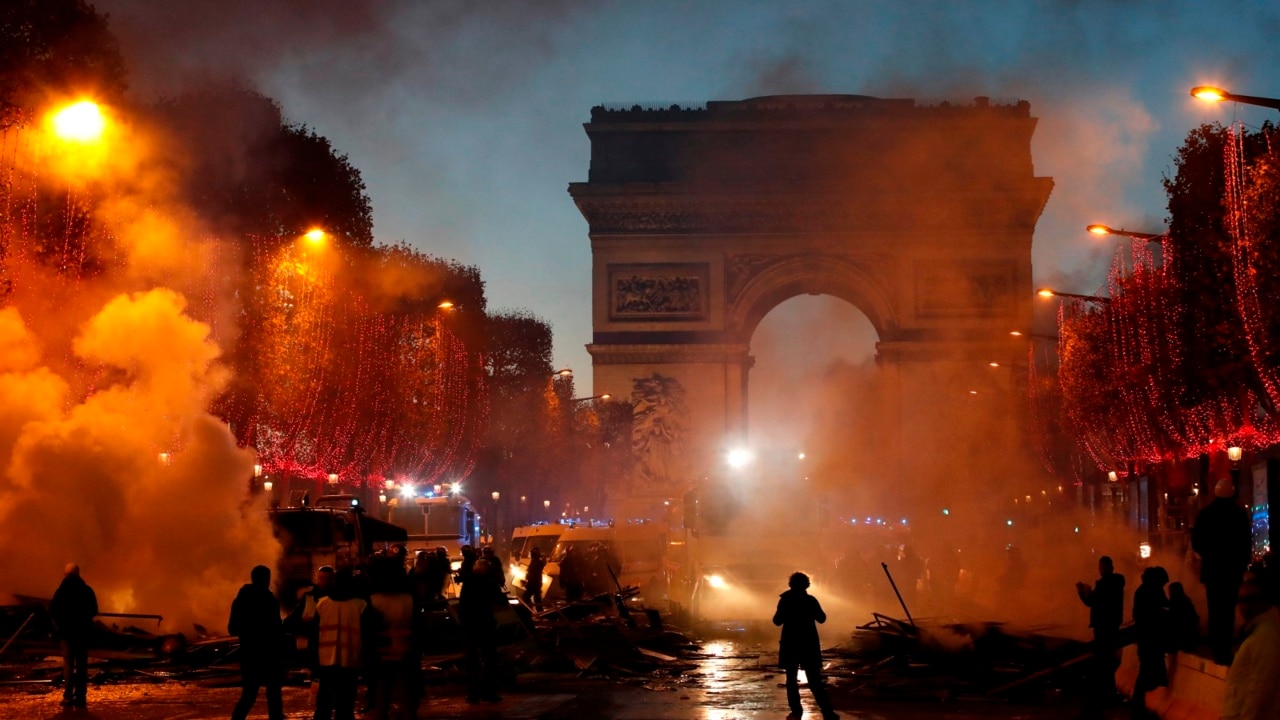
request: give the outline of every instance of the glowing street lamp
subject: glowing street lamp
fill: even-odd
[[[1227,453],[1228,457],[1231,462],[1238,462],[1241,460],[1243,452],[1242,448],[1238,446],[1232,446],[1227,449]]]
[[[1165,235],[1159,234],[1130,231],[1122,229],[1114,229],[1106,225],[1100,224],[1091,224],[1086,226],[1086,230],[1092,234],[1101,236],[1112,235],[1132,238],[1149,242],[1158,242],[1164,239]]]
[[[446,299],[438,303],[437,307],[442,310],[451,310],[455,308],[455,304],[451,301]]]
[[[1036,291],[1036,294],[1043,298],[1049,298],[1060,297],[1076,299],[1089,302],[1094,302],[1102,304],[1109,304],[1112,298],[1098,296],[1064,292],[1055,290],[1048,288],[1041,288]]]
[[[550,500],[545,500],[543,501],[544,509],[549,509],[550,505]]]
[[[87,143],[99,140],[105,130],[106,120],[98,105],[92,101],[84,100],[68,106],[51,115],[51,122],[55,135],[61,139],[70,142]]]
[[[582,402],[594,400],[600,400],[607,401],[612,398],[611,394],[607,393],[579,398],[572,399],[572,402]]]
[[[325,242],[328,236],[328,235],[323,229],[317,228],[312,228],[306,232],[303,236],[308,242],[314,245],[319,245]]]
[[[1280,110],[1280,99],[1235,94],[1221,88],[1210,86],[1199,86],[1191,88],[1190,95],[1206,102],[1222,102],[1227,101],[1264,107]]]
[[[500,497],[500,492],[498,491],[492,491],[491,496],[492,500],[495,502],[499,501]]]
[[[339,475],[336,473],[330,473],[327,477],[328,485],[337,485],[339,481]]]
[[[568,379],[573,377],[573,372],[571,369],[566,367],[553,373],[552,378]]]
[[[262,484],[263,490],[267,492],[271,492],[273,488],[273,482],[270,480],[264,480]]]

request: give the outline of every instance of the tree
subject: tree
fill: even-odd
[[[44,106],[52,100],[73,96],[85,96],[110,103],[120,101],[127,86],[125,64],[116,39],[108,29],[108,17],[97,12],[94,6],[81,0],[10,0],[0,7],[0,130],[26,123]]]
[[[183,198],[218,234],[234,238],[280,238],[284,243],[317,226],[341,243],[366,248],[373,244],[371,204],[360,172],[322,136],[303,125],[287,122],[277,102],[251,89],[234,84],[212,85],[159,103],[153,111],[166,138],[168,154],[178,166]]]

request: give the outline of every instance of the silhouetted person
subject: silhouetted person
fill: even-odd
[[[896,573],[895,580],[898,590],[902,597],[903,602],[909,610],[915,604],[919,581],[924,572],[924,562],[909,545],[903,545],[900,554],[897,565],[894,569]],[[917,605],[916,610],[920,612]]]
[[[498,559],[492,546],[490,545],[483,548],[481,552],[481,557],[487,561],[488,567],[488,572],[491,578],[497,585],[501,589],[506,590],[506,579],[504,570],[502,564]]]
[[[319,689],[316,700],[315,720],[353,720],[359,676],[362,661],[367,602],[357,596],[352,572],[344,569],[337,574],[335,585],[330,594],[317,602],[316,615],[319,626],[317,648]]]
[[[278,600],[270,589],[271,572],[268,567],[260,565],[251,569],[251,583],[243,585],[232,604],[228,626],[228,633],[239,637],[240,643],[239,651],[242,693],[232,712],[232,720],[244,720],[255,703],[260,689],[266,687],[268,715],[271,720],[280,720],[284,718],[281,689],[285,673],[285,661],[284,656],[286,639]]]
[[[332,566],[324,565],[317,570],[314,584],[304,590],[298,602],[285,621],[285,630],[295,635],[297,649],[301,651],[309,671],[314,678],[317,666],[318,626],[316,622],[316,603],[322,598],[328,596],[334,584],[335,574]]]
[[[454,578],[455,582],[461,584],[465,584],[470,578],[478,558],[479,554],[471,545],[463,545],[460,550],[462,558],[459,569]]]
[[[538,613],[543,612],[542,579],[546,564],[539,549],[534,547],[530,553],[530,561],[527,569],[525,581],[525,589],[521,596],[521,600],[527,605],[535,607]]]
[[[93,626],[93,619],[98,613],[97,599],[93,589],[80,577],[80,567],[73,562],[64,567],[64,578],[54,593],[50,606],[50,613],[55,631],[60,641],[63,660],[64,687],[62,705],[82,707],[86,706],[88,645]]]
[[[584,577],[585,571],[584,562],[576,546],[569,545],[559,564],[559,582],[568,602],[575,602],[582,599],[584,589]]]
[[[467,702],[474,703],[482,701],[497,702],[501,699],[497,693],[498,670],[495,609],[506,603],[506,596],[496,584],[489,572],[486,560],[480,559],[476,563],[473,571],[461,590],[457,607],[464,641],[468,687]]]
[[[798,671],[804,669],[809,687],[823,715],[824,720],[839,718],[833,710],[822,673],[821,647],[816,623],[825,623],[826,615],[817,599],[806,592],[811,582],[806,574],[798,572],[789,577],[789,590],[781,594],[773,620],[774,625],[782,627],[780,642],[779,663],[786,675],[786,692],[792,720],[798,720],[803,713],[799,692]]]
[[[1137,649],[1139,668],[1134,693],[1134,703],[1140,705],[1146,692],[1168,684],[1167,666],[1165,657],[1168,646],[1168,600],[1164,589],[1169,580],[1167,572],[1162,567],[1157,566],[1144,569],[1141,578],[1141,584],[1135,591],[1133,603],[1133,617],[1137,639]]]
[[[429,559],[428,566],[428,586],[432,596],[432,600],[443,600],[449,580],[451,565],[447,549],[443,547],[437,547]]]
[[[373,717],[382,720],[391,719],[393,703],[398,709],[394,716],[399,720],[411,720],[416,717],[422,684],[420,640],[415,633],[415,602],[408,579],[393,567],[375,565],[372,569],[373,594],[370,599],[370,618],[374,633],[373,662],[368,674],[377,681],[371,684]]]
[[[1214,489],[1215,499],[1198,513],[1192,532],[1192,549],[1201,556],[1200,580],[1205,587],[1208,607],[1208,639],[1216,662],[1226,664],[1230,663],[1234,624],[1234,612],[1237,594],[1251,557],[1251,531],[1248,513],[1234,501],[1234,488],[1230,479],[1224,478],[1217,482]]]
[[[1194,652],[1198,646],[1200,638],[1199,623],[1199,616],[1193,603],[1186,594],[1182,583],[1178,582],[1169,583],[1168,591],[1169,601],[1169,623],[1173,648],[1179,652]]]
[[[1125,577],[1114,572],[1114,565],[1110,556],[1102,556],[1098,561],[1099,578],[1091,589],[1085,582],[1077,582],[1076,588],[1082,602],[1090,608],[1090,627],[1093,632],[1093,661],[1090,673],[1091,699],[1095,704],[1107,704],[1116,698],[1114,674],[1118,666],[1118,636],[1123,617]]]
[[[1250,574],[1239,589],[1237,605],[1239,613],[1244,623],[1240,633],[1241,640],[1234,660],[1227,672],[1223,701],[1222,720],[1272,720],[1280,714],[1280,614],[1275,605],[1276,600],[1266,582]]]

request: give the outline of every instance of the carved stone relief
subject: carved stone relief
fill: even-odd
[[[709,284],[709,266],[705,264],[609,265],[610,305],[610,319],[615,321],[692,320],[706,319]]]

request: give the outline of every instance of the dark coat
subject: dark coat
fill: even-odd
[[[1137,646],[1139,662],[1138,690],[1143,691],[1168,684],[1168,677],[1164,657],[1169,641],[1168,600],[1162,585],[1153,583],[1142,583],[1135,592],[1133,603],[1133,618],[1137,636]]]
[[[59,637],[70,642],[83,641],[87,639],[92,630],[94,617],[99,613],[96,595],[90,586],[78,575],[66,575],[54,594],[50,606],[50,615]]]
[[[782,627],[780,642],[779,663],[785,667],[797,664],[802,665],[821,661],[821,647],[816,623],[825,623],[826,615],[817,599],[803,590],[791,589],[781,594],[773,620],[774,624]]]
[[[1249,564],[1252,554],[1252,542],[1250,521],[1247,512],[1231,498],[1216,498],[1199,512],[1192,530],[1192,548],[1202,557],[1200,581],[1205,584],[1224,582],[1238,584]]]
[[[546,563],[544,558],[538,557],[536,558],[531,558],[526,574],[525,584],[527,589],[538,590],[542,589],[542,577],[545,571]]]
[[[240,638],[241,672],[272,675],[282,674],[284,670],[284,654],[286,638],[277,600],[269,588],[247,583],[240,590],[232,604],[227,632]]]
[[[480,633],[491,632],[496,626],[495,612],[496,608],[506,603],[506,596],[489,573],[473,573],[462,586],[458,601],[458,617],[465,633]]]
[[[1090,609],[1090,627],[1102,631],[1116,631],[1123,622],[1125,577],[1117,572],[1101,577],[1097,580],[1091,592],[1081,594],[1081,599]]]

